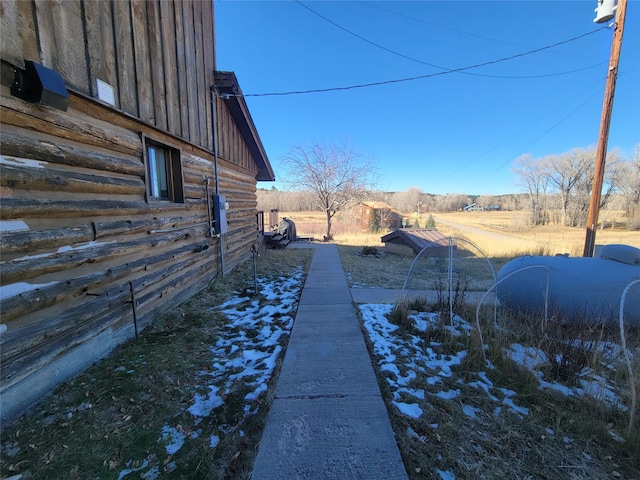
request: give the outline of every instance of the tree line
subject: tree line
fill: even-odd
[[[267,211],[274,209],[282,211],[324,211],[327,219],[326,237],[331,238],[331,221],[335,214],[363,201],[376,201],[385,203],[403,214],[421,216],[431,212],[446,212],[459,211],[472,204],[477,208],[491,210],[530,211],[532,225],[554,224],[582,228],[587,220],[596,156],[595,149],[574,149],[566,153],[536,158],[525,154],[514,161],[512,171],[522,192],[504,195],[430,194],[415,186],[400,192],[385,192],[374,190],[376,171],[371,162],[360,157],[351,147],[343,146],[313,144],[295,146],[284,160],[288,167],[285,176],[288,180],[286,192],[274,188],[257,190],[258,210]],[[625,158],[617,151],[610,152],[607,157],[600,218],[609,210],[627,211],[627,225],[629,229],[640,230],[640,144],[634,150],[631,158]]]
[[[530,209],[532,223],[538,225],[553,223],[565,226],[580,227],[585,225],[588,214],[596,156],[595,149],[581,149],[577,148],[565,153],[536,158],[525,154],[515,160],[512,172],[517,176],[517,183],[526,191],[528,208]],[[624,158],[616,149],[607,155],[600,210],[622,210],[627,212],[627,225],[630,230],[640,230],[640,144],[634,148],[631,158]]]
[[[489,195],[479,196],[460,194],[449,194],[443,195],[424,193],[420,188],[410,187],[407,191],[391,192],[372,191],[358,198],[367,201],[377,201],[384,202],[400,212],[406,214],[426,214],[430,212],[449,212],[462,210],[467,205],[474,203],[484,208],[489,209],[496,206],[504,210],[522,210],[527,202],[527,194],[513,194],[494,196]],[[269,189],[257,189],[258,210],[267,211],[274,209],[290,212],[295,211],[316,211],[321,210],[318,205],[317,195],[313,192],[307,191],[282,191],[273,188]]]

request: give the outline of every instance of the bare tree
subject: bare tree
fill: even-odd
[[[286,156],[282,159],[287,169],[286,175],[288,187],[295,191],[305,191],[313,193],[315,201],[320,210],[324,212],[326,216],[325,240],[332,240],[331,232],[332,220],[336,213],[349,204],[363,198],[366,193],[371,191],[375,176],[375,169],[371,161],[366,160],[351,147],[347,145],[328,145],[316,143],[308,145],[295,145]]]
[[[517,176],[516,183],[525,188],[528,194],[532,213],[533,224],[543,224],[548,222],[548,209],[557,208],[561,211],[560,223],[564,226],[584,226],[587,217],[593,180],[592,174],[595,163],[595,150],[591,149],[574,148],[569,152],[558,155],[552,155],[542,158],[534,158],[530,155],[523,155],[515,161],[512,170]],[[624,175],[618,156],[618,152],[614,150],[608,154],[603,193],[600,208],[604,207],[612,195],[620,185]],[[548,191],[556,195],[548,194]]]
[[[631,231],[640,229],[640,143],[633,148],[632,157],[623,162],[622,168],[620,189],[624,196],[625,200],[625,205],[628,216],[628,227]]]
[[[628,186],[627,186],[631,202],[635,207],[640,207],[640,143],[634,147],[633,156],[630,160],[627,180],[628,180]]]
[[[418,211],[418,203],[421,207],[423,203],[422,201],[423,193],[421,189],[417,187],[410,187],[405,191],[392,193],[392,199],[388,202],[400,211],[408,214]]]
[[[580,151],[580,160],[584,167],[584,175],[581,176],[576,183],[570,204],[569,221],[570,226],[584,226],[587,220],[590,201],[593,185],[593,172],[595,168],[596,156],[595,150],[583,151]],[[622,179],[623,171],[618,150],[613,150],[607,154],[604,180],[599,209],[604,209],[611,200],[612,194],[618,189]]]
[[[422,211],[426,213],[427,212],[431,212],[435,210],[436,208],[436,195],[432,194],[428,194],[426,193],[421,196],[422,207]]]
[[[298,211],[309,211],[314,209],[315,205],[314,197],[310,194],[306,192],[296,192],[260,189],[257,189],[257,210],[262,211],[276,209],[287,212]]]
[[[529,197],[532,215],[532,221],[534,225],[545,224],[547,220],[546,207],[546,197],[549,180],[549,176],[540,159],[534,159],[530,154],[526,154],[519,157],[515,160],[515,164],[512,170],[518,177],[516,184],[525,188]]]
[[[421,189],[417,187],[409,187],[407,191],[407,199],[408,203],[407,208],[408,206],[407,212],[416,212],[420,214],[422,203],[423,205],[422,198],[423,193]]]
[[[470,196],[462,194],[447,194],[438,196],[436,200],[436,206],[437,210],[444,212],[451,211],[455,211],[460,210],[472,202],[472,198]]]
[[[560,195],[561,199],[561,207],[562,217],[561,222],[562,226],[568,226],[570,209],[572,197],[574,195],[577,184],[589,170],[589,165],[587,153],[582,149],[574,149],[569,152],[564,154],[545,157],[543,161],[549,173],[549,184],[556,189]]]

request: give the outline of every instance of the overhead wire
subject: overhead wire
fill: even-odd
[[[541,139],[560,125],[593,99],[601,92],[598,91],[591,95],[584,101],[567,114],[537,137],[524,147],[525,151],[527,149],[536,143]],[[497,167],[491,172],[493,173],[499,170],[512,161],[511,159],[504,162]]]
[[[536,143],[545,136],[556,128],[573,115],[585,105],[588,103],[600,93],[599,90],[591,95],[566,115],[525,146],[522,150],[526,150]],[[489,175],[494,174],[500,170],[508,164],[513,162],[518,157],[510,157],[495,168],[490,171],[488,171],[486,176],[478,179],[477,182],[481,183],[488,179]],[[455,173],[450,173],[449,176],[453,175]]]
[[[558,121],[522,148],[522,150],[526,150],[537,143],[541,139],[556,128],[601,93],[601,88],[598,88],[583,101]],[[455,174],[474,163],[481,158],[492,151],[501,146],[521,133],[542,119],[559,109],[561,105],[558,106],[547,114],[530,123],[518,131],[513,135],[472,159],[448,174],[447,176],[451,176]],[[489,174],[496,173],[512,161],[518,157],[511,157],[489,172]],[[582,91],[579,95],[592,89],[596,86],[600,86],[602,82],[598,81]],[[634,68],[618,73],[621,75],[628,73]],[[484,177],[479,180],[480,183],[488,177]]]
[[[367,83],[344,86],[280,92],[254,93],[247,93],[232,95],[232,96],[255,97],[283,96],[309,94],[351,90],[391,84],[401,83],[452,74],[486,66],[505,62],[511,60],[524,57],[560,46],[594,34],[608,27],[604,26],[596,30],[589,32],[552,44],[516,54],[463,67],[453,68],[438,72],[415,76]]]
[[[587,70],[602,65],[602,63],[570,71],[547,74],[520,76],[509,76],[487,75],[468,71],[470,70],[496,64],[531,55],[567,44],[597,33],[604,29],[610,28],[610,26],[604,25],[595,30],[548,45],[505,57],[456,68],[449,68],[425,62],[393,50],[370,40],[340,25],[311,8],[300,1],[296,0],[298,4],[330,24],[368,44],[402,58],[434,68],[439,68],[443,71],[408,77],[343,86],[291,91],[276,92],[239,94],[229,96],[252,97],[286,96],[351,90],[413,81],[441,76],[456,73],[464,73],[479,76],[497,78],[535,78],[559,76]],[[595,97],[596,92],[527,145],[525,149],[533,145],[564,122]],[[536,122],[533,122],[509,138],[464,165],[468,166],[521,133]],[[499,42],[501,41],[434,24],[438,27],[484,39]],[[494,171],[498,171],[514,159],[511,158],[497,167]],[[510,42],[500,42],[518,46],[523,46]],[[395,12],[389,12],[402,16],[406,16]],[[359,2],[372,7],[365,2]],[[377,6],[375,8],[387,10]],[[426,23],[430,22],[414,19]]]
[[[582,102],[574,108],[566,115],[521,149],[525,151],[563,123],[598,95],[601,94],[601,88],[598,88]],[[551,114],[560,108],[560,105],[547,114],[528,124],[513,135],[482,153],[451,172],[449,172],[445,178],[450,177],[474,163],[481,158],[497,148],[501,146],[521,133],[542,119]],[[488,172],[489,175],[497,172],[516,159],[517,157],[510,157],[495,168]],[[602,82],[596,82],[582,91],[580,94],[587,92]],[[487,176],[477,179],[480,184],[489,177]],[[620,74],[626,74],[633,69],[620,72]]]
[[[471,72],[461,71],[464,69],[451,69],[417,59],[388,48],[364,37],[333,21],[299,0],[295,0],[297,3],[325,21],[351,35],[375,47],[400,57],[425,65],[443,70],[439,73],[450,73],[457,72],[472,75],[495,78],[535,78],[559,76],[586,70],[599,66],[607,62],[601,62],[597,64],[566,72],[561,72],[550,74],[519,76],[506,76],[482,74]],[[375,5],[371,5],[366,2],[360,1],[359,3],[409,19],[448,30],[486,40],[518,46],[523,46],[514,43],[497,40],[444,26],[412,17]],[[528,148],[549,133],[591,100],[598,93],[595,93],[530,143],[524,148]],[[522,129],[514,135],[457,169],[454,173],[471,164],[516,136],[528,128],[531,124]],[[609,27],[603,26],[596,30],[560,43],[527,52],[521,56],[533,53],[581,38]],[[498,171],[511,161],[511,159],[494,169]],[[465,68],[464,70],[486,65],[482,64]],[[519,55],[506,58],[511,59]],[[486,64],[498,62],[494,61]]]
[[[359,3],[368,7],[389,13],[397,16],[445,30],[483,40],[525,48],[530,48],[529,46],[505,40],[485,36],[458,29],[444,25],[414,17],[391,9],[380,6],[377,2],[367,2],[360,0]],[[593,58],[588,56],[563,53],[558,53],[562,55],[567,55],[579,58]]]
[[[446,68],[438,65],[425,62],[403,54],[385,47],[366,38],[340,25],[298,0],[295,2],[315,15],[334,26],[355,37],[367,43],[392,54],[424,65],[429,66],[443,70],[447,70]]]
[[[404,18],[435,27],[457,33],[488,41],[521,47],[526,47],[526,46],[512,42],[507,41],[484,36],[457,29],[451,27],[421,19],[395,11],[391,9],[383,7],[377,4],[377,2],[371,2],[359,1],[357,2],[368,7],[373,8]]]
[[[528,124],[509,137],[452,171],[447,174],[447,177],[454,175],[477,161],[497,148],[503,145],[516,137],[536,123],[561,108],[561,104],[548,113]],[[597,95],[601,92],[599,88],[570,112],[523,148],[525,150],[532,146],[539,140],[561,124],[593,99]],[[511,157],[505,162],[502,163],[497,167],[489,173],[495,173],[513,160]],[[587,92],[600,84],[593,84],[581,92]],[[479,180],[480,182],[485,178]]]
[[[295,2],[328,23],[361,40],[375,47],[399,57],[424,65],[439,69],[445,71],[450,70],[450,68],[435,64],[429,63],[388,48],[382,45],[372,41],[348,29],[328,18],[299,0]],[[492,78],[516,78],[520,79],[525,78],[540,78],[564,75],[581,71],[596,67],[602,64],[602,62],[590,66],[575,70],[550,74],[545,74],[518,76],[485,74],[473,72],[462,71],[458,72],[462,74],[476,76]]]

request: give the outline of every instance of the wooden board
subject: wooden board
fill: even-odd
[[[168,129],[167,114],[167,90],[165,86],[165,74],[163,58],[163,52],[164,44],[161,32],[160,13],[162,2],[159,6],[156,2],[147,2],[147,20],[149,43],[148,42],[151,74],[151,83],[153,87],[152,101],[154,114],[152,123],[157,127],[165,131]]]
[[[92,97],[97,98],[97,81],[101,80],[117,90],[118,82],[114,32],[114,24],[111,6],[111,2],[106,2],[102,0],[86,0],[83,9],[86,32],[86,46],[89,63],[89,81],[90,85],[89,92]],[[115,98],[115,107],[120,108],[119,97],[116,93]]]
[[[185,103],[183,105],[188,121],[185,138],[191,142],[198,144],[200,139],[198,120],[198,112],[195,107],[198,101],[198,90],[196,70],[196,60],[194,40],[194,20],[193,13],[194,7],[192,2],[180,2],[182,9],[182,13],[184,40],[184,51],[186,82],[186,89],[181,91],[186,93]]]
[[[162,26],[159,30],[162,47],[162,57],[161,62],[163,66],[163,77],[165,93],[164,103],[166,107],[167,123],[167,130],[176,136],[181,136],[182,131],[178,77],[178,71],[175,67],[177,59],[178,47],[176,36],[177,31],[174,5],[170,2],[159,2],[159,15],[162,20]]]
[[[129,0],[121,0],[112,3],[115,35],[115,44],[116,66],[118,74],[118,78],[117,93],[122,110],[137,117],[138,115],[138,105],[135,69],[134,47],[132,39],[132,29],[131,6]]]
[[[186,46],[183,8],[184,2],[174,2],[175,28],[175,63],[171,62],[175,65],[174,73],[177,77],[178,81],[177,98],[178,96],[178,106],[180,113],[180,127],[178,131],[179,136],[186,139],[190,139],[189,132],[190,125],[188,111],[188,91],[189,85],[187,81]]]
[[[155,125],[154,103],[153,99],[155,86],[152,81],[151,66],[150,45],[147,27],[148,23],[147,10],[146,6],[147,2],[134,1],[131,3],[132,23],[132,36],[134,48],[135,76],[135,81],[137,94],[138,112],[138,117],[143,121]],[[156,44],[156,38],[152,41]]]

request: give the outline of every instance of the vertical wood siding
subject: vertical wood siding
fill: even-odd
[[[223,99],[217,98],[216,105],[216,114],[218,137],[218,151],[220,156],[231,161],[238,166],[251,171],[257,174],[257,169],[247,145],[243,141],[242,136],[230,113],[224,104]]]
[[[161,24],[160,9],[160,5],[154,2],[148,2],[147,6],[149,49],[153,91],[152,95],[154,118],[152,123],[162,130],[168,131],[167,110],[167,100],[168,94],[164,79],[163,38]]]
[[[214,186],[213,122],[209,87],[214,77],[213,2],[185,1],[92,0],[35,2],[0,0],[3,37],[0,52],[2,62],[19,68],[27,58],[59,71],[71,93],[67,112],[31,104],[10,95],[8,83],[0,84],[0,219],[7,228],[0,234],[2,321],[9,328],[0,338],[2,416],[9,417],[150,324],[157,313],[193,295],[220,273],[220,239],[209,237],[205,179]],[[218,158],[219,186],[231,206],[227,213],[229,227],[224,239],[224,266],[231,268],[250,255],[250,246],[256,242],[256,176],[258,168],[222,98],[216,100],[216,113],[221,147]],[[145,137],[180,150],[185,203],[147,201],[143,153]],[[107,82],[115,88],[116,106],[109,106],[95,99],[97,78]],[[4,43],[7,32],[16,35]]]
[[[167,132],[207,149],[212,149],[211,117],[208,87],[213,84],[214,59],[213,10],[209,2],[199,1],[85,0],[54,0],[48,1],[2,0],[1,24],[3,37],[0,47],[1,58],[15,66],[24,67],[24,59],[37,61],[61,74],[67,86],[82,94],[97,98],[96,81],[101,78],[115,89],[117,108]]]
[[[111,3],[100,0],[88,0],[84,6],[85,23],[92,26],[86,30],[86,50],[88,54],[89,68],[89,84],[87,88],[87,94],[93,97],[97,97],[97,80],[99,79],[113,86],[118,85],[118,73],[114,37],[114,21]],[[116,95],[116,108],[120,108],[119,95]]]
[[[150,49],[147,26],[148,24],[146,2],[131,1],[131,14],[133,50],[133,60],[134,64],[132,69],[135,73],[135,80],[138,108],[137,117],[146,122],[151,124],[155,124],[155,120],[153,95],[155,86],[152,80],[151,71],[151,60]]]
[[[138,102],[136,80],[136,67],[134,55],[134,47],[132,35],[133,29],[131,15],[131,6],[128,0],[114,1],[112,4],[114,23],[114,36],[113,40],[115,47],[117,79],[118,81],[114,86],[116,96],[120,101],[120,107],[123,111],[132,115],[137,116],[138,112]],[[81,91],[87,94],[90,90],[89,85],[93,82],[87,79],[86,89]],[[66,72],[60,71],[64,78]]]
[[[181,137],[182,130],[180,101],[180,91],[179,78],[176,70],[173,71],[167,66],[172,65],[177,65],[177,56],[178,45],[176,37],[177,30],[166,28],[160,28],[160,38],[162,45],[162,67],[160,68],[163,78],[158,79],[161,83],[164,80],[163,84],[165,89],[166,95],[167,123],[167,130]],[[174,7],[172,3],[166,2],[160,2],[159,7],[160,21],[162,25],[168,24],[177,26]],[[169,48],[170,45],[176,45],[173,49]]]

